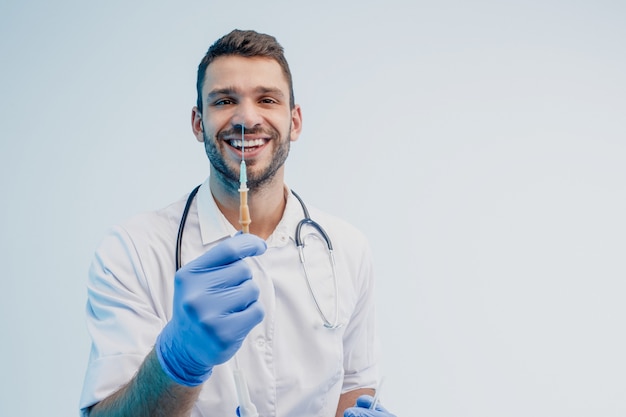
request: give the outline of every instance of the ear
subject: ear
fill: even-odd
[[[204,142],[203,131],[202,114],[196,106],[192,107],[191,117],[192,131],[197,140],[202,143]]]
[[[297,103],[291,111],[291,128],[290,139],[293,143],[298,139],[300,134],[302,130],[302,120],[301,107]]]

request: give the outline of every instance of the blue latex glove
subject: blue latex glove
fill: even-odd
[[[344,417],[395,417],[395,415],[390,413],[382,406],[378,403],[373,411],[369,409],[373,401],[373,397],[368,395],[363,395],[359,397],[358,396],[355,407],[348,408],[344,412]]]
[[[239,234],[220,243],[176,272],[173,305],[173,316],[157,339],[155,349],[162,368],[174,381],[187,386],[196,386],[208,379],[214,366],[225,362],[235,354],[252,328],[262,321],[264,312],[258,300],[259,289],[252,279],[252,272],[243,258],[263,254],[267,247],[264,240],[252,234]]]

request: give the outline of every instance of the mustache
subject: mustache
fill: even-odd
[[[261,127],[245,128],[244,126],[243,132],[244,134],[253,135],[259,135],[268,136],[272,138],[278,137],[278,132],[272,129],[265,129]],[[218,139],[223,140],[227,137],[241,136],[242,132],[242,128],[231,128],[231,129],[220,131],[217,136]]]

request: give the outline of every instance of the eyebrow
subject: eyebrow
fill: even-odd
[[[207,100],[210,100],[219,96],[230,95],[234,95],[232,94],[236,91],[232,88],[220,88],[210,91],[207,95]]]
[[[260,86],[262,87],[258,87],[254,90],[258,93],[263,94],[267,94],[269,93],[279,97],[282,98],[284,97],[283,91],[276,87],[264,87]]]
[[[211,100],[217,97],[222,96],[228,96],[237,95],[237,89],[233,87],[227,87],[223,88],[217,88],[209,92],[207,96],[207,100]],[[284,98],[285,96],[281,89],[275,87],[271,87],[259,86],[254,89],[254,92],[258,94],[271,94],[276,96],[280,98]]]

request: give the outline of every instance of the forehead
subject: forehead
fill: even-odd
[[[243,90],[260,87],[277,88],[288,94],[288,84],[287,79],[279,63],[275,60],[270,58],[260,57],[222,56],[217,58],[207,67],[203,90],[209,92],[215,89],[226,88],[233,88],[239,90]]]

